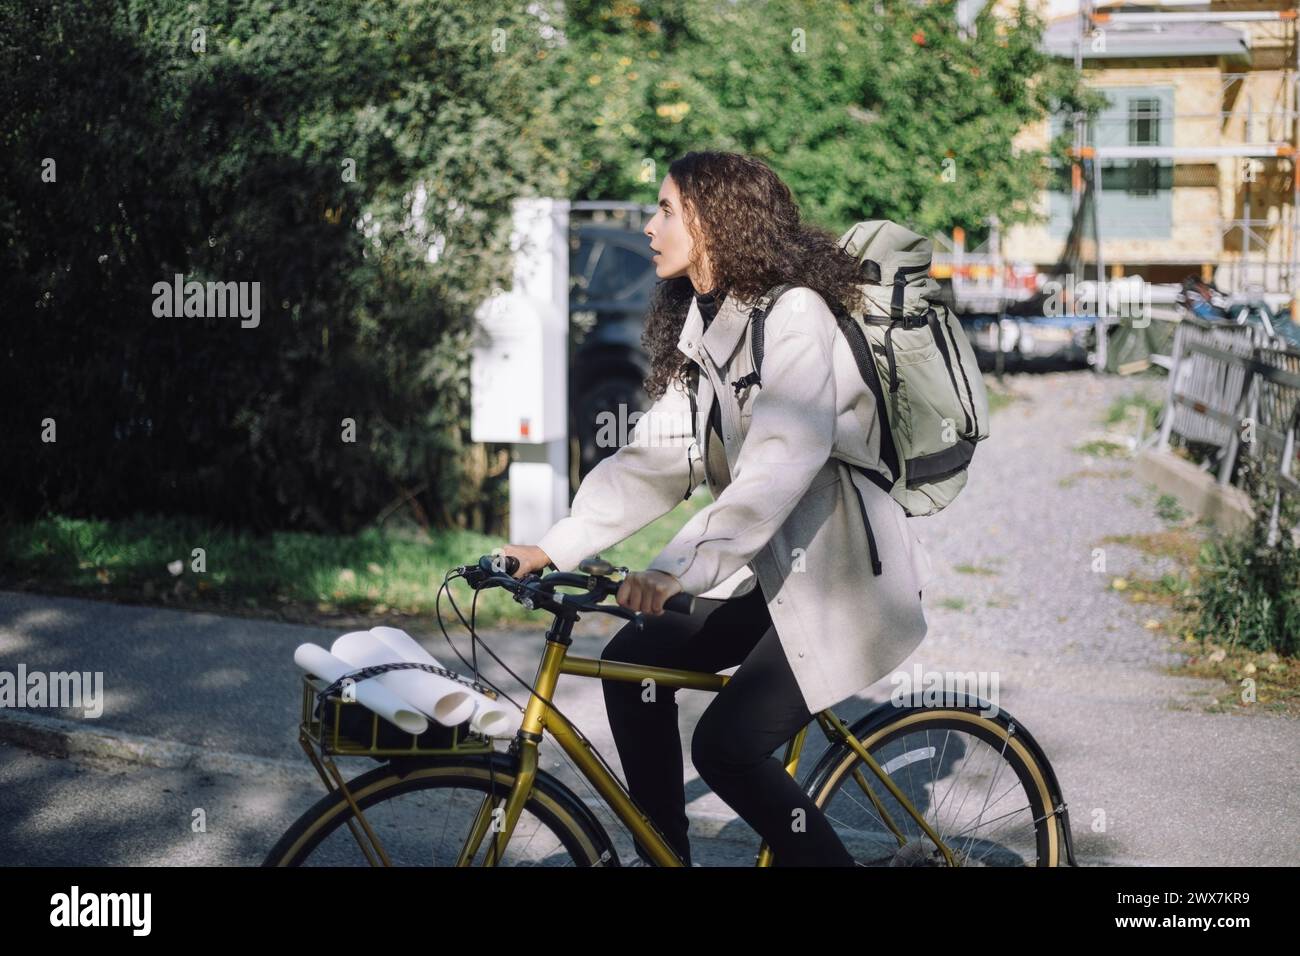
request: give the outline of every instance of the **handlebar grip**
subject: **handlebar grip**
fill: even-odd
[[[489,575],[503,573],[513,576],[519,567],[519,560],[513,556],[505,555],[485,555],[480,558],[479,566],[482,571]]]
[[[692,614],[694,611],[695,596],[682,592],[678,592],[666,600],[664,604],[664,610],[685,614]]]

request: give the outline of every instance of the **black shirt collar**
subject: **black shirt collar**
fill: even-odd
[[[694,294],[697,305],[702,316],[706,327],[716,315],[725,295],[720,288],[715,288],[706,293],[697,292]]]

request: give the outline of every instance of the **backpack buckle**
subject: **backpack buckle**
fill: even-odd
[[[752,371],[737,379],[733,380],[732,384],[738,399],[742,390],[752,384],[762,386],[757,371]]]

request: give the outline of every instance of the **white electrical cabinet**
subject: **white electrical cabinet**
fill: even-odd
[[[471,357],[471,439],[477,442],[537,444],[566,438],[566,359],[567,313],[559,317],[552,303],[512,290],[487,299],[475,313],[476,326]]]
[[[509,537],[513,543],[532,544],[569,510],[567,361],[569,325],[568,200],[526,198],[515,200],[511,248],[514,253],[513,288],[493,295],[476,310],[470,360],[472,441],[512,444],[509,484],[510,502]]]

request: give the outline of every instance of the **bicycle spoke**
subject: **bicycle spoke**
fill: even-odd
[[[1030,806],[1026,804],[1025,806],[985,821],[977,820],[972,826],[976,828],[982,825],[990,825],[999,820],[1004,820],[1029,809],[1032,813]],[[987,843],[994,842],[994,836],[1000,833],[1001,829],[1005,828],[1006,824],[1004,822],[1001,827],[987,831],[982,839]],[[998,803],[1008,793],[1020,788],[1014,785],[1000,797]],[[953,836],[957,839],[970,828],[968,828]]]
[[[981,819],[988,804],[988,799],[991,794],[1002,769],[1005,765],[1005,752],[1010,740],[1012,730],[1009,730],[1007,734],[1003,739],[1003,744],[1002,749],[999,755],[1001,758],[990,782],[989,789],[985,795],[984,804],[981,808],[976,820]],[[969,856],[969,848],[974,839],[974,834],[972,834],[964,855]]]
[[[978,864],[996,848],[999,846],[998,842],[992,839],[993,834],[999,833],[995,828],[989,835],[985,837],[984,842],[988,845],[983,853],[976,857],[974,862]],[[1009,817],[1017,814],[1023,811],[1030,811],[1032,814],[1032,810],[1027,804],[1025,807],[1004,816]]]
[[[1026,805],[983,822],[977,822],[951,835],[955,839],[964,835],[972,830],[986,824],[991,824],[999,820],[1003,820],[1010,817],[1023,812],[1028,811],[1032,812],[1032,808]]]
[[[952,733],[951,729],[945,729],[945,741],[940,753],[938,761],[935,767],[935,774],[942,772],[943,764],[943,759],[945,754],[949,739]],[[939,813],[942,806],[941,802],[935,806],[935,820],[936,830],[938,830],[939,817]],[[934,782],[931,796],[932,804],[937,794],[937,777],[932,775]]]
[[[951,780],[948,790],[939,806],[940,811],[943,805],[952,794],[957,784],[960,771],[955,768]],[[966,749],[966,754],[961,760],[961,766],[964,770],[967,761],[970,760],[971,746],[969,743]],[[959,819],[961,810],[969,793],[962,797],[962,803],[958,807],[953,820]],[[936,811],[936,821],[938,818],[938,811]]]
[[[442,860],[442,850],[445,843],[446,832],[449,819],[449,814],[444,814],[443,826],[436,853],[434,858],[436,862]],[[460,788],[453,788],[449,802],[454,804],[456,794]]]
[[[883,820],[874,813],[870,808],[863,804],[855,798],[851,794],[847,794],[850,800],[863,810],[878,826],[879,832],[888,832]],[[853,826],[844,821],[836,820],[848,829],[865,834],[871,831],[866,829]]]
[[[909,761],[906,766],[908,777],[908,787],[904,794],[915,807],[915,788],[913,782],[911,767],[913,762]],[[904,813],[905,824],[907,827],[907,833],[910,843],[911,827],[913,821],[910,813]],[[918,828],[918,840],[921,833]]]
[[[931,760],[931,785],[929,797],[931,806],[933,806],[937,788],[935,775],[937,771],[936,764]],[[929,730],[927,727],[926,732],[926,743],[928,751],[933,755],[933,749],[930,743]]]

